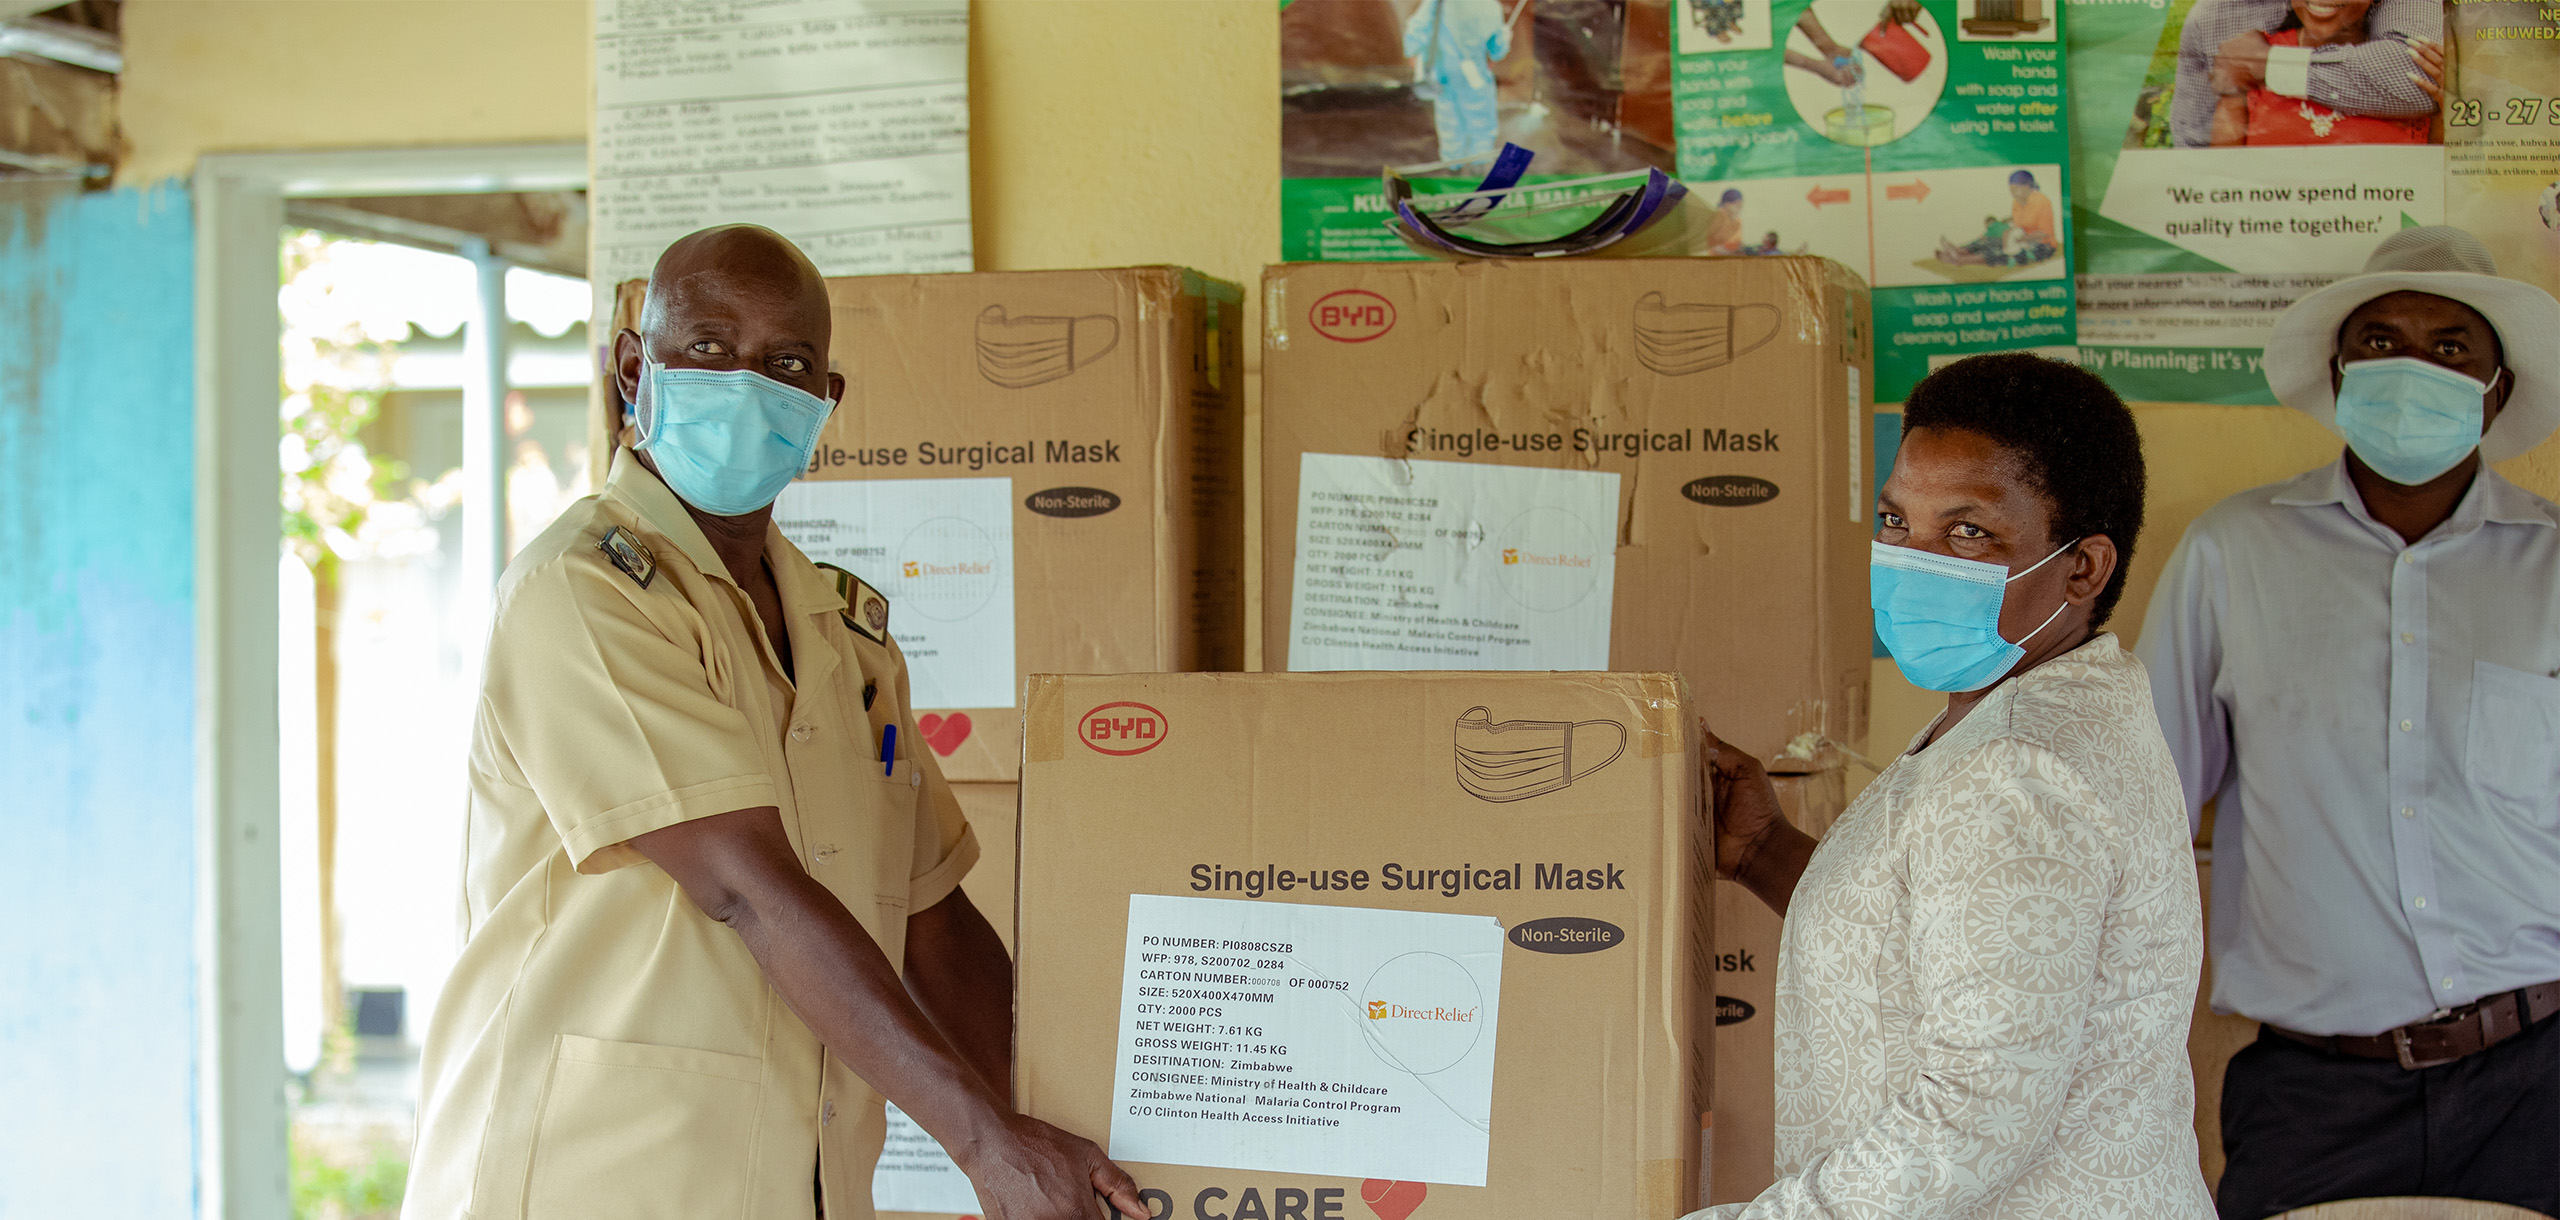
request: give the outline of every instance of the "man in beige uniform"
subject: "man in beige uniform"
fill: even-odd
[[[888,604],[858,579],[813,565],[770,521],[770,500],[798,469],[844,382],[825,368],[831,321],[820,277],[802,253],[771,231],[734,225],[690,235],[666,251],[651,279],[642,330],[615,337],[621,389],[639,408],[639,449],[618,454],[603,494],[579,502],[519,554],[501,582],[473,738],[465,900],[468,939],[427,1035],[421,1122],[405,1218],[613,1217],[869,1220],[869,1180],[884,1139],[883,1093],[939,1139],[971,1177],[988,1220],[1091,1220],[1097,1192],[1141,1218],[1134,1183],[1091,1144],[1010,1109],[1011,968],[993,931],[957,887],[978,847],[910,716],[905,663],[887,630]]]

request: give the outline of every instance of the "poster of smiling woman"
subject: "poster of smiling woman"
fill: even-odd
[[[2071,55],[2080,120],[2074,138],[2082,201],[2079,335],[2085,361],[2129,398],[2232,403],[2273,402],[2257,362],[2268,328],[2295,298],[2360,267],[2380,239],[2403,228],[2446,220],[2445,99],[2450,71],[2442,0],[2170,0],[2165,4],[2074,3]]]

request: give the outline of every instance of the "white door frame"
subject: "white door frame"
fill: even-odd
[[[283,1028],[280,889],[276,566],[282,524],[277,453],[281,331],[277,305],[279,245],[286,198],[580,189],[589,181],[584,143],[567,143],[205,155],[192,180],[196,238],[195,539],[197,620],[195,689],[197,1128],[196,1169],[200,1220],[282,1220],[290,1214]]]

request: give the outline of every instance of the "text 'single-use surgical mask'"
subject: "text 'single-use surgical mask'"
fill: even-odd
[[[1609,765],[1623,754],[1628,740],[1625,726],[1611,719],[1576,722],[1519,720],[1493,722],[1486,706],[1469,708],[1455,722],[1454,745],[1457,780],[1466,791],[1482,800],[1499,803],[1518,801],[1556,791]],[[1575,731],[1605,726],[1615,732],[1615,746],[1596,762],[1575,760]]]
[[[635,405],[636,448],[650,454],[662,478],[678,496],[701,510],[721,516],[738,516],[766,506],[808,465],[833,403],[750,370],[672,369],[646,358]]]
[[[2350,449],[2373,471],[2400,485],[2420,485],[2450,470],[2481,444],[2486,395],[2495,383],[2484,384],[2462,373],[2414,357],[2390,357],[2343,364],[2334,418]]]
[[[2076,545],[2076,539],[2013,577],[2004,565],[1964,559],[1878,542],[1871,543],[1871,601],[1876,632],[1906,678],[1921,688],[1939,692],[1977,691],[2000,679],[2024,657],[2023,640],[2013,643],[2000,636],[1998,626],[2005,585],[2034,571]],[[2060,616],[2067,601],[2025,638],[2031,639]]]

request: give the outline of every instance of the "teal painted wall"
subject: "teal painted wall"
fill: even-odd
[[[0,185],[0,887],[10,911],[0,922],[0,1218],[178,1218],[194,1214],[194,975],[193,238],[189,200],[182,188],[86,193],[47,184]]]

